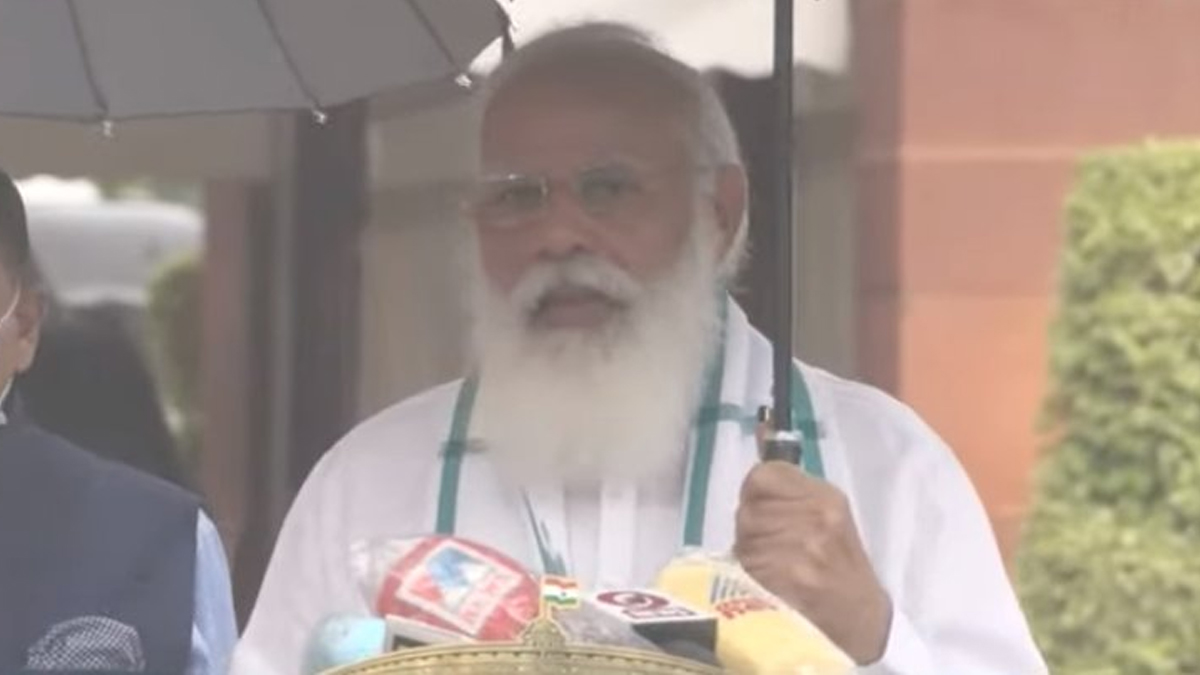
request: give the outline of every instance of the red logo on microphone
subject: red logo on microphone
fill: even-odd
[[[778,608],[768,599],[756,597],[744,597],[724,600],[713,606],[715,610],[727,619],[734,619],[743,615],[754,612],[774,610]]]
[[[685,618],[699,616],[695,611],[677,604],[662,595],[643,591],[620,590],[602,592],[595,596],[597,602],[613,610],[631,620],[645,620],[669,618]]]

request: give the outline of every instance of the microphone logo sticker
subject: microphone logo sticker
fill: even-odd
[[[596,602],[615,609],[620,614],[633,621],[675,618],[684,618],[697,617],[697,613],[658,594],[642,591],[627,590],[605,591],[596,596]]]
[[[751,597],[728,599],[715,604],[712,608],[725,618],[731,620],[746,614],[754,612],[776,610],[776,605],[765,598]]]
[[[522,578],[518,571],[507,568],[452,540],[445,540],[430,549],[415,570],[396,591],[397,598],[443,621],[452,628],[468,635],[478,635],[484,625],[495,613],[505,598],[521,584]]]
[[[710,590],[710,602],[714,610],[727,619],[732,619],[751,612],[777,610],[776,605],[769,599],[762,596],[753,585],[745,579],[725,574],[719,574],[714,580]]]

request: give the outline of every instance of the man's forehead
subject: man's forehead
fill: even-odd
[[[534,81],[513,84],[493,99],[484,118],[481,152],[485,164],[516,164],[525,169],[544,168],[614,159],[652,162],[673,161],[686,151],[684,115],[669,101],[664,101],[661,92],[617,82],[599,82],[594,84]]]

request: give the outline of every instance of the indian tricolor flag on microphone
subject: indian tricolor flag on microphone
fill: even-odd
[[[574,608],[579,606],[581,599],[579,585],[574,579],[557,576],[543,576],[541,582],[541,596],[543,608],[557,607],[562,608]]]

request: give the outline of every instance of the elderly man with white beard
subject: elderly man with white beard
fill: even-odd
[[[451,532],[497,548],[536,570],[569,574],[591,587],[629,587],[650,584],[661,567],[687,546],[731,552],[762,585],[810,618],[869,674],[1035,675],[1046,671],[1015,598],[979,499],[952,452],[910,409],[876,390],[796,362],[796,397],[819,436],[804,466],[758,461],[753,415],[771,400],[771,348],[728,294],[745,251],[747,184],[732,126],[716,94],[696,71],[660,53],[641,36],[617,25],[585,25],[554,32],[519,49],[492,74],[481,97],[480,176],[469,200],[474,360],[469,376],[404,401],[361,424],[326,454],[306,481],[283,527],[248,630],[235,656],[234,673],[297,673],[305,642],[323,616],[371,611],[354,580],[348,553],[356,540]]]

